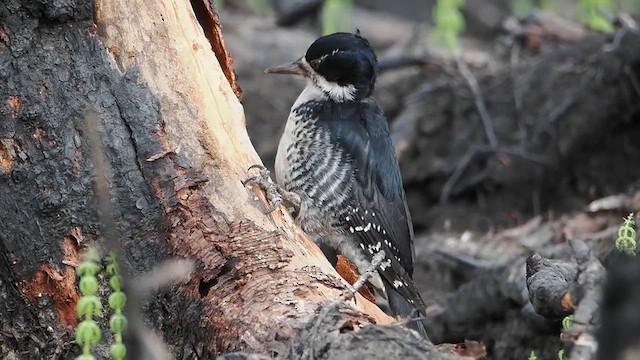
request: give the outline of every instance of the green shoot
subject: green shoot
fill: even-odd
[[[618,237],[615,243],[617,249],[622,252],[630,256],[635,256],[637,251],[636,232],[634,227],[635,223],[633,217],[633,212],[628,217],[624,219],[623,225],[619,228],[618,233]]]
[[[432,12],[433,18],[436,25],[434,32],[432,35],[432,39],[436,45],[446,51],[453,53],[457,53],[460,49],[458,37],[465,27],[465,21],[460,9],[464,3],[464,0],[438,0]]]
[[[614,29],[612,23],[603,15],[607,13],[612,14],[614,7],[611,0],[580,0],[581,14],[582,21],[587,27],[593,30],[605,32],[612,32]]]
[[[77,304],[77,315],[82,321],[77,325],[76,332],[76,343],[82,348],[82,354],[75,359],[78,360],[90,360],[94,359],[90,349],[97,345],[101,338],[101,331],[97,323],[93,320],[93,316],[101,313],[102,309],[102,305],[98,297],[95,295],[98,289],[98,280],[96,276],[101,270],[99,253],[94,249],[89,249],[84,255],[83,262],[78,266],[77,273],[80,277],[79,286],[82,295]]]
[[[349,32],[353,31],[351,22],[352,4],[352,0],[325,0],[322,11],[323,35],[332,34],[338,32]]]

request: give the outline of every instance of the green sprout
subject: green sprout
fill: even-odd
[[[80,319],[84,319],[77,325],[76,332],[76,342],[82,349],[82,354],[75,359],[77,360],[87,360],[94,359],[91,350],[101,339],[101,331],[97,323],[93,320],[93,316],[101,314],[102,308],[102,304],[95,294],[98,289],[98,280],[96,276],[101,270],[99,253],[94,249],[89,249],[84,255],[83,261],[79,266],[77,270],[78,277],[80,275],[79,287],[82,295],[77,304],[77,314]]]
[[[572,314],[567,316],[562,319],[562,326],[563,330],[565,330],[569,328],[572,324],[574,319],[574,315]]]
[[[554,12],[554,0],[512,0],[510,3],[512,12],[517,18],[521,19],[526,17],[534,13],[538,9],[548,12]]]
[[[246,4],[251,10],[252,11],[257,14],[264,14],[269,11],[271,5],[269,0],[246,0]]]
[[[572,314],[563,318],[561,324],[562,322],[562,329],[565,330],[569,328],[572,324],[574,319],[574,315]],[[560,349],[557,354],[557,359],[560,360],[564,360],[564,349]]]
[[[530,356],[529,354],[528,360],[538,360],[538,359],[534,351],[531,351]]]
[[[612,32],[614,28],[610,21],[603,15],[607,13],[612,13],[614,8],[612,0],[580,0],[581,13],[582,21],[587,27],[593,30],[605,32]]]
[[[438,0],[432,12],[432,14],[435,24],[435,29],[432,35],[432,38],[435,44],[448,52],[455,53],[460,50],[458,39],[459,34],[465,29],[465,21],[460,9],[464,3],[464,0]]]
[[[102,269],[100,264],[101,260],[99,253],[94,249],[90,249],[84,254],[83,261],[77,268],[77,273],[80,277],[79,286],[82,295],[77,304],[77,314],[83,321],[78,324],[76,331],[76,341],[82,349],[82,354],[75,360],[94,360],[95,358],[91,353],[91,349],[99,343],[102,335],[100,328],[93,319],[93,315],[99,315],[102,311],[102,305],[96,294],[99,286],[97,275]],[[111,357],[115,360],[123,360],[126,354],[126,348],[123,342],[123,333],[127,325],[127,320],[123,313],[126,302],[126,296],[122,290],[122,278],[120,274],[115,254],[110,252],[107,261],[106,271],[109,276],[109,285],[113,292],[109,295],[108,303],[113,312],[109,322],[109,327],[114,336],[114,343],[110,348]]]
[[[522,18],[532,13],[534,8],[534,5],[532,0],[515,0],[511,1],[511,7],[512,11],[518,18]]]
[[[623,225],[619,228],[618,233],[618,237],[615,243],[617,249],[622,252],[630,256],[635,256],[637,251],[636,235],[636,231],[634,228],[635,223],[633,217],[634,213],[630,213],[628,217],[624,219]]]
[[[554,0],[539,0],[539,5],[540,9],[544,11],[551,12],[554,10]]]
[[[336,32],[350,32],[352,29],[351,20],[352,4],[352,0],[325,0],[323,6],[322,12],[323,34],[325,35],[332,34]]]
[[[127,320],[123,313],[126,302],[126,296],[122,291],[122,280],[114,252],[110,252],[108,258],[108,263],[106,267],[107,272],[110,277],[109,282],[110,287],[113,291],[108,300],[109,306],[114,312],[109,321],[110,330],[114,335],[114,343],[110,348],[111,357],[115,360],[123,360],[126,354],[126,348],[122,341],[122,335],[127,325]]]

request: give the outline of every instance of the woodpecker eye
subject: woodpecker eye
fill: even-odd
[[[320,65],[322,61],[322,59],[317,59],[315,60],[311,60],[309,63],[311,67],[315,70],[317,70]]]

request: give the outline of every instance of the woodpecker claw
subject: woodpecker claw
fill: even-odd
[[[243,180],[241,180],[241,183],[244,185],[242,186],[246,186],[249,184],[258,184],[260,185],[261,180],[261,176],[251,176],[249,177],[248,177]]]
[[[266,167],[260,164],[254,164],[249,167],[247,171],[251,171],[253,169],[259,169],[259,175],[251,176],[241,181],[244,186],[250,184],[259,186],[264,192],[268,203],[270,204],[265,213],[269,214],[278,209],[282,202],[282,198],[279,193],[277,185],[271,181],[270,172]]]
[[[270,177],[270,171],[264,166],[260,164],[254,164],[249,167],[247,171],[254,169],[259,169],[260,171],[258,175],[248,177],[240,182],[245,186],[250,184],[259,186],[265,193],[265,197],[270,205],[264,213],[269,214],[278,209],[283,202],[285,202],[293,208],[288,210],[295,217],[300,210],[301,202],[300,196],[298,194],[284,190],[272,181]]]
[[[260,170],[261,171],[267,171],[268,173],[268,169],[263,165],[261,164],[253,164],[246,170],[249,171],[256,168]]]

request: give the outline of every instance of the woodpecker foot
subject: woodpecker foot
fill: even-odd
[[[263,189],[266,198],[270,205],[266,212],[268,214],[274,211],[284,202],[294,217],[299,211],[301,202],[300,198],[297,194],[285,190],[280,187],[271,180],[269,170],[261,164],[254,164],[248,168],[248,172],[254,169],[259,169],[259,175],[248,177],[241,182],[245,186],[249,184],[258,186]]]
[[[259,174],[242,180],[242,184],[245,186],[249,184],[259,186],[265,193],[266,200],[270,205],[265,213],[270,213],[277,209],[283,201],[278,191],[277,186],[270,178],[270,173],[268,169],[262,165],[258,164],[254,164],[249,167],[247,171],[251,171],[253,169],[259,169]]]

